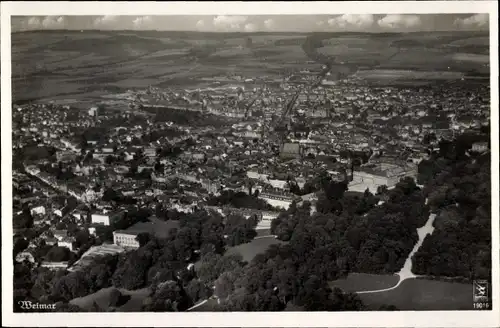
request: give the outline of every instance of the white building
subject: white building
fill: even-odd
[[[89,227],[88,230],[89,234],[93,236],[96,236],[96,228],[94,227]]]
[[[270,194],[268,193],[263,192],[259,194],[258,198],[265,200],[267,203],[274,207],[279,208],[288,209],[292,203],[294,199],[291,197],[287,195]]]
[[[477,142],[472,145],[472,151],[478,152],[481,153],[486,152],[488,149],[488,143],[486,142]]]
[[[285,180],[273,179],[269,179],[268,182],[272,187],[277,189],[284,190],[289,190],[289,185],[287,181]]]
[[[35,261],[35,259],[33,255],[29,252],[24,251],[26,252],[21,252],[16,255],[16,262],[21,262],[28,261],[32,263],[36,262]]]
[[[41,267],[43,267],[48,268],[52,270],[65,269],[68,267],[68,262],[48,262],[46,261],[41,263]]]
[[[125,250],[123,248],[112,244],[104,244],[97,246],[93,246],[86,252],[82,256],[72,267],[68,268],[68,271],[78,271],[88,266],[93,264],[94,260],[98,257],[108,255],[112,255],[121,253]]]
[[[101,224],[107,226],[111,225],[110,224],[110,215],[106,214],[92,214],[91,217],[91,222],[94,224]]]
[[[118,212],[113,213],[104,211],[103,213],[95,213],[91,215],[91,222],[94,224],[99,224],[103,225],[108,226],[112,224],[118,220],[122,216],[123,212]]]
[[[56,238],[58,242],[59,242],[67,238],[68,237],[67,230],[54,230],[53,232],[54,238]]]
[[[45,215],[46,211],[45,212],[45,207],[43,206],[38,206],[31,209],[31,215]]]
[[[113,234],[113,240],[115,245],[120,246],[124,248],[131,248],[136,249],[140,247],[139,242],[136,240],[137,234],[135,233],[124,231],[114,231]]]
[[[256,171],[250,170],[248,171],[247,172],[247,177],[251,179],[259,180],[265,182],[269,181],[268,180],[268,174],[262,174]]]
[[[417,175],[417,167],[413,165],[405,166],[406,167],[385,163],[381,163],[377,164],[371,164],[361,167],[359,171],[354,171],[353,176],[353,180],[349,183],[348,190],[356,192],[363,192],[368,189],[372,193],[376,193],[378,188],[379,187],[384,185],[390,188],[394,187],[402,178],[411,177],[416,181]]]
[[[97,107],[94,107],[90,108],[88,112],[89,116],[96,117],[98,114],[98,109]]]
[[[74,239],[72,238],[65,238],[60,241],[58,241],[58,246],[61,247],[65,247],[69,249],[71,251],[73,251],[73,247]]]

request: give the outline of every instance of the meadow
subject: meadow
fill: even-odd
[[[84,297],[76,298],[70,301],[71,304],[76,305],[85,310],[90,310],[95,302],[101,309],[108,309],[110,300],[110,293],[115,287],[108,287],[110,288],[105,288]],[[125,301],[117,310],[121,312],[140,312],[141,310],[143,300],[148,296],[150,291],[149,288],[143,288],[138,290],[130,291],[120,288],[119,291],[124,295]]]
[[[359,294],[360,297],[367,306],[371,308],[377,308],[384,304],[388,304],[396,306],[400,310],[410,310],[417,311],[422,310],[426,311],[467,310],[473,310],[473,289],[472,284],[468,284],[424,279],[409,279],[402,282],[400,286],[393,290],[376,293]]]
[[[358,295],[369,309],[377,309],[383,305],[394,305],[400,310],[424,310],[428,311],[437,310],[472,310],[472,284],[461,283],[427,279],[420,278],[418,279],[408,279],[402,282],[397,288],[387,291],[371,293],[362,293]],[[380,275],[357,273],[352,273],[345,279],[340,279],[329,283],[331,288],[337,287],[347,292],[358,292],[383,289],[395,286],[399,279],[398,275]]]
[[[238,245],[238,246],[228,248],[226,254],[238,254],[242,256],[244,261],[251,262],[256,255],[263,253],[272,245],[279,244],[284,244],[284,242],[273,237],[266,237],[262,238],[255,239],[248,243]]]
[[[396,275],[383,275],[360,273],[350,273],[345,279],[341,279],[330,282],[330,287],[333,288],[337,287],[347,292],[355,292],[371,290],[376,290],[388,288],[395,286],[398,282],[400,278]]]

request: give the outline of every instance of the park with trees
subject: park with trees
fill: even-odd
[[[248,262],[244,261],[241,255],[227,253],[228,248],[251,241],[255,236],[255,219],[232,215],[225,218],[215,212],[199,209],[192,213],[175,213],[180,226],[163,238],[152,236],[139,236],[140,248],[117,255],[97,258],[93,264],[77,272],[53,271],[43,268],[34,268],[27,262],[15,263],[15,299],[31,299],[43,302],[59,302],[63,311],[77,311],[76,307],[67,305],[71,300],[111,287],[132,291],[147,289],[141,311],[184,311],[215,294],[219,301],[213,310],[228,311],[337,311],[374,310],[356,294],[332,286],[331,282],[355,273],[391,275],[399,271],[418,240],[417,229],[425,224],[431,212],[437,214],[432,235],[428,236],[413,259],[413,272],[434,279],[488,279],[491,275],[491,214],[490,155],[469,152],[469,144],[477,139],[464,137],[451,142],[441,141],[441,150],[419,164],[417,179],[422,188],[411,178],[402,179],[393,189],[380,188],[375,195],[367,191],[362,194],[350,193],[346,184],[325,179],[321,182],[315,214],[309,202],[294,203],[271,223],[271,233],[284,243],[271,246]],[[215,205],[230,204],[236,207],[252,203],[256,208],[261,205],[254,199],[241,198],[238,194],[227,193],[211,200]],[[67,254],[54,247],[45,254],[54,260],[64,258]],[[121,295],[114,291],[110,297],[109,308],[118,309]],[[154,212],[128,214],[133,222]],[[384,304],[382,309],[397,310],[397,304]],[[29,227],[30,215],[25,211],[23,224]],[[105,193],[112,200],[115,196],[111,193]],[[83,243],[86,236],[79,236]]]

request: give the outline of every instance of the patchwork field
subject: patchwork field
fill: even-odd
[[[83,100],[92,100],[111,92],[117,92],[131,88],[143,88],[151,85],[165,87],[194,87],[204,77],[209,77],[231,73],[248,77],[265,75],[277,77],[287,71],[308,68],[319,68],[321,63],[304,51],[303,44],[309,38],[316,38],[316,35],[292,33],[219,33],[131,31],[125,32],[115,31],[97,32],[39,31],[35,32],[13,33],[12,38],[12,56],[13,98],[14,102],[33,100],[50,100],[68,98]],[[474,32],[437,32],[396,34],[329,33],[317,37],[321,45],[313,51],[335,60],[334,69],[349,74],[359,73],[362,78],[379,80],[383,83],[392,83],[396,79],[422,79],[419,75],[401,76],[401,71],[416,71],[425,72],[425,79],[454,79],[461,74],[488,74],[489,43],[487,34]],[[381,69],[387,72],[383,74],[373,72]],[[397,71],[388,74],[391,69]]]

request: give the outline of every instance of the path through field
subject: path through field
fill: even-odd
[[[208,300],[209,299],[204,299],[204,300],[196,304],[188,309],[186,310],[189,311],[193,310],[195,309],[200,306],[201,306],[207,302]]]
[[[399,276],[399,280],[395,286],[388,288],[376,290],[364,291],[355,292],[359,294],[375,293],[388,291],[397,288],[404,280],[415,278],[419,277],[412,272],[412,259],[414,255],[422,245],[424,240],[426,236],[432,234],[434,230],[433,224],[437,214],[431,213],[425,225],[417,229],[417,231],[419,238],[413,249],[408,256],[402,269],[396,274]],[[427,198],[426,201],[427,204]]]

